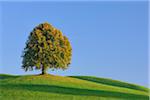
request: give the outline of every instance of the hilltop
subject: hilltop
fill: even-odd
[[[66,76],[46,75],[20,75],[16,76],[14,75],[0,74],[0,100],[149,100],[149,89],[145,87],[137,85],[119,81],[105,78],[101,78],[90,76]]]

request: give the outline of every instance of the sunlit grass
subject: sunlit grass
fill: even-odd
[[[115,82],[114,80],[112,84],[102,83],[101,84],[100,79],[96,79],[100,82],[95,82],[93,81],[95,78],[90,77],[91,79],[92,80],[88,80],[82,79],[76,76],[76,78],[51,75],[32,75],[18,76],[4,75],[0,75],[0,93],[1,97],[0,100],[118,100],[126,99],[129,100],[148,100],[148,89],[144,88],[146,91],[134,89],[135,88],[128,88],[125,84],[125,88],[122,84],[122,87],[115,85],[114,86]],[[107,79],[103,79],[103,81],[113,81],[111,80]],[[117,81],[116,84],[118,84]],[[140,85],[139,88],[141,88]],[[132,85],[135,86],[137,85]]]

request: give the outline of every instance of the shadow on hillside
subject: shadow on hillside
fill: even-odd
[[[99,83],[107,85],[115,86],[119,87],[132,89],[137,90],[148,92],[150,91],[146,88],[141,86],[139,86],[132,84],[127,83],[114,80],[101,78],[97,78],[85,76],[70,76],[68,77],[76,78],[88,81]]]
[[[1,88],[4,89],[8,89],[21,90],[36,91],[41,92],[56,93],[61,94],[76,95],[91,96],[96,96],[107,97],[111,97],[132,98],[132,100],[134,99],[138,100],[136,99],[143,100],[148,100],[148,96],[139,95],[126,93],[115,92],[111,91],[97,90],[81,89],[78,88],[64,87],[52,85],[44,85],[28,84],[6,84],[8,85],[4,84],[6,85],[1,85]]]
[[[0,81],[1,79],[5,79],[16,78],[20,77],[21,76],[16,76],[6,75],[2,75],[1,73],[0,77]]]

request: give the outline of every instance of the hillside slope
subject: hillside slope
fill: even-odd
[[[133,84],[119,81],[110,79],[102,78],[91,76],[69,76],[71,77],[80,79],[94,82],[103,84],[108,85],[120,87],[133,89],[147,92],[150,90],[146,88],[145,87]]]
[[[90,77],[90,79],[89,80],[89,76],[78,76],[66,77],[51,75],[34,75],[16,76],[1,74],[0,77],[0,100],[149,100],[148,97],[148,90],[147,88],[131,84],[128,85],[127,83],[112,80],[108,79],[104,79],[94,77]],[[121,86],[117,85],[121,83]],[[132,87],[136,87],[137,88],[132,88]]]

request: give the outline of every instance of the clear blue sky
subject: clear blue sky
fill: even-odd
[[[115,79],[138,84],[144,86],[148,86],[148,2],[19,2],[2,2],[1,5],[2,11],[0,15],[2,19],[1,27],[1,38],[0,55],[1,59],[0,66],[0,73],[15,74],[37,74],[41,71],[35,71],[25,72],[21,67],[22,58],[20,57],[25,46],[25,43],[29,34],[35,26],[41,23],[45,22],[49,22],[55,27],[59,29],[70,39],[72,46],[73,50],[72,63],[69,69],[65,71],[60,70],[54,71],[48,71],[52,74],[63,75],[85,75],[103,77]]]

